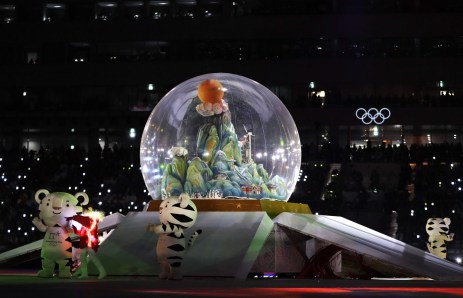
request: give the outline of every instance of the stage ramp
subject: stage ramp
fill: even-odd
[[[463,280],[463,267],[449,261],[441,259],[423,250],[414,247],[341,217],[306,214],[297,214],[285,212],[274,218],[275,224],[294,233],[307,236],[307,239],[313,238],[329,244],[333,244],[346,250],[360,255],[364,255],[395,267],[403,269],[403,271],[411,272],[417,277],[426,277],[438,280]]]
[[[202,229],[202,234],[198,236],[194,243],[186,253],[182,266],[182,273],[186,276],[231,277],[242,279],[246,278],[268,236],[274,225],[267,213],[263,212],[199,212],[196,223],[192,228],[185,230],[185,236],[187,240],[196,229]],[[128,214],[125,219],[105,242],[99,248],[98,255],[106,270],[109,275],[159,275],[160,269],[156,257],[156,244],[158,237],[155,233],[146,231],[146,226],[151,223],[159,223],[159,212],[133,212]]]

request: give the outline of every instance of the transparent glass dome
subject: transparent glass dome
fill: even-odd
[[[245,77],[226,73],[211,73],[192,78],[173,88],[156,106],[149,117],[143,132],[140,149],[141,167],[145,183],[152,198],[157,199],[186,192],[194,198],[234,198],[267,199],[287,201],[293,191],[299,175],[301,156],[301,146],[298,131],[290,114],[282,102],[270,90],[258,83]]]

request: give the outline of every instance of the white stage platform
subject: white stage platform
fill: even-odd
[[[199,212],[197,222],[193,228],[186,230],[186,240],[196,229],[202,229],[203,233],[197,239],[186,255],[182,268],[183,275],[189,276],[246,278],[249,273],[267,272],[286,273],[299,273],[319,245],[333,244],[343,249],[413,273],[415,277],[422,277],[440,280],[463,279],[463,267],[456,264],[439,258],[419,249],[360,225],[341,217],[283,212],[272,220],[265,211],[229,212],[214,212]],[[157,235],[146,231],[146,225],[150,223],[158,223],[158,212],[132,212],[125,216],[114,214],[100,224],[100,231],[113,230],[98,249],[98,255],[109,275],[125,275],[154,276],[160,272],[155,251]],[[9,259],[40,250],[41,241],[37,241],[4,253],[0,255],[0,265]]]

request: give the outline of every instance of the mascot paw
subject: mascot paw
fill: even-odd
[[[53,276],[53,272],[49,270],[40,270],[37,274],[38,277],[43,278],[52,278]]]
[[[68,272],[59,272],[59,278],[68,279],[66,278],[71,278],[72,276],[72,275],[70,271]]]
[[[41,223],[41,220],[39,218],[35,217],[34,217],[32,221],[32,223],[36,226]]]
[[[89,276],[85,274],[80,274],[82,275],[78,276],[78,279],[88,279],[89,277]]]
[[[104,279],[107,275],[107,273],[105,272],[103,272],[98,275],[98,279]]]
[[[164,279],[162,280],[168,279],[169,275],[168,277],[168,274],[163,272],[164,273],[160,273],[158,277],[160,279]]]

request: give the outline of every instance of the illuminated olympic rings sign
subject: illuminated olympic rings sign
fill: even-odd
[[[367,110],[363,108],[358,108],[355,113],[356,117],[362,121],[363,123],[367,125],[373,123],[377,124],[381,124],[392,115],[388,108],[382,108],[379,110],[375,108],[371,108]]]

